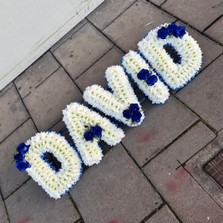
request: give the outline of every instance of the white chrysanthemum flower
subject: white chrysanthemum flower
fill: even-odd
[[[140,125],[145,117],[140,104],[122,67],[120,66],[112,66],[106,69],[105,76],[110,89],[111,87],[112,93],[97,85],[93,85],[86,88],[83,96],[86,102],[87,102],[94,107],[100,110],[107,115],[113,117],[117,120],[131,127]],[[131,115],[125,115],[124,111],[130,109],[131,104],[137,105],[138,109],[136,112],[130,111]]]
[[[25,159],[30,163],[31,167],[26,169],[29,175],[53,198],[58,199],[70,189],[79,179],[81,175],[82,168],[80,159],[78,155],[74,149],[68,143],[65,138],[53,132],[42,132],[37,134],[25,143],[30,146],[28,151],[25,155]],[[61,163],[61,167],[57,173],[43,158],[43,157],[46,152],[48,153],[52,153],[57,159]]]
[[[145,69],[149,71],[152,75],[156,75],[156,74],[153,70],[145,61],[139,54],[133,51],[129,51],[122,59],[122,65],[124,68],[127,74],[129,74],[138,86],[143,92],[152,102],[152,103],[157,104],[164,103],[169,97],[169,90],[165,84],[162,81],[161,82],[157,76],[157,80],[158,79],[156,83],[151,86],[148,85],[145,80],[140,80],[137,76],[138,73],[143,69]]]
[[[198,72],[201,66],[202,60],[202,52],[198,44],[187,32],[182,38],[178,38],[172,35],[168,35],[165,39],[159,38],[157,36],[157,32],[163,27],[168,27],[170,24],[164,24],[149,32],[147,36],[142,40],[138,43],[138,47],[139,51],[143,56],[152,66],[156,71],[162,78],[170,88],[175,90],[181,88],[191,81]],[[173,62],[173,60],[163,47],[168,45],[177,51],[181,59],[180,63]]]

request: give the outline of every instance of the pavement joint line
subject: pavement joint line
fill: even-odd
[[[222,210],[223,210],[223,206],[222,208],[215,200],[205,189],[204,187],[203,189],[203,187],[189,171],[190,170],[185,169],[187,168],[182,167],[190,176],[197,184],[208,196],[215,204],[217,204],[218,207]],[[211,176],[209,174],[208,176],[211,178]],[[211,180],[213,179],[209,179]]]
[[[223,52],[221,53],[215,58],[204,67],[203,68],[199,70],[199,73],[194,77],[197,78],[199,76],[201,72],[202,72],[207,68],[218,59],[223,55]],[[173,95],[175,95],[183,89],[184,87],[176,91]],[[186,84],[185,88],[187,86]],[[189,82],[188,84],[190,84]]]
[[[209,28],[215,23],[219,20],[220,20],[223,15],[221,15],[218,17],[205,28],[204,28],[203,32],[204,32]]]
[[[169,143],[165,146],[157,153],[153,156],[146,162],[143,164],[141,168],[143,168],[153,160],[157,158],[159,155],[165,151],[174,143],[185,134],[189,131],[200,122],[200,119],[198,119],[182,132],[175,138]]]
[[[119,46],[114,42],[116,41],[114,41],[107,35],[97,27],[89,20],[87,19],[87,20],[96,30],[97,28],[97,32],[98,31],[107,39],[115,46],[123,53],[126,54],[126,52]],[[113,21],[114,22],[116,19]]]
[[[53,58],[60,64],[61,68],[63,68],[64,71],[72,82],[83,95],[83,92],[82,91],[72,78],[70,74],[60,62],[52,52],[52,54]],[[59,122],[58,120],[57,124]]]
[[[18,94],[21,101],[23,105],[26,110],[27,114],[28,114],[30,119],[31,119],[36,130],[39,131],[39,130],[36,125],[32,116],[25,104],[19,92],[17,87],[13,81],[13,84],[16,90],[17,94]]]
[[[161,194],[152,182],[147,176],[142,169],[144,168],[142,167],[140,167],[129,151],[128,151],[122,142],[120,144],[122,145],[128,155],[133,161],[136,166],[143,175],[145,178],[150,184],[155,192],[160,196],[162,203],[168,205],[168,206],[174,215],[178,220],[181,223],[183,223],[174,211],[170,205],[167,201]]]
[[[177,99],[175,100],[177,100],[184,106],[198,117],[202,123],[208,127],[211,131],[217,135],[218,131],[204,120],[201,116],[192,109],[185,103],[176,95],[171,95]]]
[[[141,221],[138,223],[144,223],[154,215],[163,207],[165,206],[165,203],[161,203],[163,204],[160,204],[160,206],[154,210]]]
[[[1,141],[0,140],[0,144],[1,144],[6,140],[14,133],[22,126],[30,119],[32,118],[28,117],[27,116],[27,120],[26,118],[18,127],[15,128],[17,129],[15,129],[9,134]]]
[[[87,18],[86,17],[84,18],[69,31],[63,36],[55,43],[54,44],[54,45],[49,48],[47,52],[49,51],[52,54],[62,45],[72,36],[82,28],[86,23],[86,21],[83,21]],[[54,47],[60,40],[61,42],[58,46]],[[63,40],[61,39],[66,36],[67,37]],[[76,29],[75,31],[73,30]]]
[[[23,187],[24,184],[28,183],[31,179],[31,177],[30,177],[26,180],[14,190],[8,195],[4,198],[4,202],[5,201],[15,193],[22,187]]]
[[[81,223],[85,223],[81,214],[77,206],[77,205],[71,195],[69,191],[67,195],[72,204],[77,211],[80,217],[77,221],[74,221],[78,223],[79,220],[82,220]]]
[[[31,90],[27,95],[26,94],[23,98],[21,97],[23,100],[29,96],[31,94],[40,86],[48,79],[56,72],[62,67],[60,65],[56,70],[51,73],[48,77],[45,78],[47,79],[45,79],[34,88],[32,92]]]
[[[8,222],[11,223],[9,216],[8,210],[6,204],[5,203],[5,199],[4,201],[3,195],[1,191],[1,187],[0,190],[0,196],[2,200],[6,213]]]
[[[131,4],[119,14],[116,18],[112,19],[112,21],[107,24],[102,30],[101,28],[101,33],[103,31],[109,26],[118,18],[127,10],[139,0],[133,0],[135,1]],[[95,9],[96,10],[92,12],[93,13],[95,13],[98,8],[99,10],[100,6],[102,6],[104,3],[101,4]],[[89,21],[90,21],[89,18],[90,15],[89,15],[85,18]]]
[[[147,2],[151,4],[157,8],[161,10],[169,15],[170,15],[175,18],[181,22],[185,23],[187,25],[191,28],[197,31],[197,32],[211,40],[221,46],[223,46],[223,44],[220,43],[209,36],[207,34],[203,33],[203,31],[198,30],[198,29],[191,25],[187,22],[180,18],[172,14],[168,11],[162,8],[162,7],[160,7],[152,2],[147,0]],[[161,6],[164,4],[165,3],[161,4]]]
[[[64,70],[65,72],[74,84],[83,95],[83,92],[76,82],[75,81],[75,80],[85,73],[89,68],[90,70],[90,67],[91,67],[100,59],[113,48],[113,47],[110,49],[92,64],[88,68],[82,72],[81,73],[81,74],[77,76],[77,77],[73,79],[70,73],[69,72],[62,64],[52,52],[52,54],[53,58],[57,61]]]

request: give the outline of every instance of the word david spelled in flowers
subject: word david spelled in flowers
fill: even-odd
[[[108,116],[131,127],[139,126],[142,122],[145,116],[141,105],[138,100],[130,83],[128,77],[132,78],[139,88],[148,98],[154,104],[162,104],[169,98],[169,88],[174,90],[182,88],[194,78],[201,66],[202,56],[201,50],[197,43],[185,30],[185,26],[179,26],[174,23],[169,24],[164,24],[150,31],[138,44],[138,52],[130,51],[122,58],[121,65],[113,66],[106,69],[105,76],[109,90],[107,90],[98,85],[93,85],[86,88],[83,95],[84,100],[93,107],[106,115],[105,117],[98,113],[81,104],[76,102],[69,104],[63,112],[63,119],[75,144],[75,148],[70,145],[64,137],[54,132],[42,132],[37,134],[27,141],[18,145],[15,157],[16,163],[16,167],[21,171],[27,171],[30,176],[52,197],[57,199],[70,190],[80,178],[83,165],[90,166],[100,163],[103,156],[102,151],[98,143],[102,140],[109,145],[113,146],[119,143],[125,135],[122,129],[116,126],[108,117]],[[61,163],[61,167],[57,170],[46,157],[49,152]],[[174,58],[171,54],[175,54]]]

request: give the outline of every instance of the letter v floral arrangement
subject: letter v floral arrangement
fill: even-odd
[[[198,73],[201,66],[202,58],[202,53],[200,48],[196,41],[188,34],[184,27],[175,23],[165,23],[149,32],[138,44],[138,52],[130,51],[122,58],[121,64],[107,68],[105,76],[108,86],[108,90],[97,85],[93,85],[86,88],[83,95],[85,101],[97,110],[93,110],[86,106],[79,103],[73,102],[64,109],[63,114],[63,119],[73,140],[72,147],[64,137],[55,132],[42,132],[38,133],[25,142],[18,145],[17,149],[17,153],[14,157],[16,167],[21,171],[25,171],[48,193],[50,197],[57,199],[67,193],[78,181],[81,178],[83,166],[91,166],[95,164],[99,164],[103,156],[102,150],[99,145],[99,141],[104,141],[109,145],[113,146],[121,142],[124,136],[124,131],[114,123],[114,119],[130,127],[137,127],[142,123],[145,116],[141,105],[128,79],[132,79],[153,104],[163,104],[169,97],[169,88],[174,90],[182,88],[192,80]],[[47,154],[52,154],[62,165],[57,170],[47,158]]]

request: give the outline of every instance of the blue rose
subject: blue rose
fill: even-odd
[[[28,153],[29,147],[30,146],[28,146],[24,143],[22,143],[18,145],[17,148],[18,153],[23,154],[24,155],[27,151]]]
[[[167,26],[169,27],[167,27],[169,35],[174,35],[176,28],[177,30],[177,24],[176,26],[175,22],[173,22],[169,25]]]
[[[176,36],[181,38],[186,34],[185,27],[183,26],[178,26],[176,30],[175,31]]]
[[[93,132],[91,131],[87,131],[84,133],[84,137],[86,141],[92,141],[94,136]]]
[[[24,172],[26,169],[31,167],[31,165],[25,160],[21,161],[16,161],[16,168],[20,170],[22,172]]]
[[[24,159],[24,155],[23,155],[19,153],[15,155],[14,158],[16,161],[22,161]]]
[[[98,125],[91,127],[91,131],[94,135],[95,136],[99,138],[103,137],[102,136],[102,128]]]
[[[146,81],[149,86],[153,86],[158,80],[157,76],[155,75],[150,75],[152,76],[148,77]]]
[[[98,125],[94,125],[96,126],[92,126],[88,132],[87,130],[84,134],[84,137],[86,141],[92,141],[94,137],[100,138],[102,137],[102,133],[103,129]]]
[[[139,108],[138,104],[134,103],[130,104],[129,108],[123,111],[123,115],[125,118],[130,119],[134,122],[140,122],[142,115],[139,110]]]
[[[159,29],[158,32],[158,38],[165,39],[166,39],[166,38],[169,33],[167,29],[168,28],[163,27]]]

